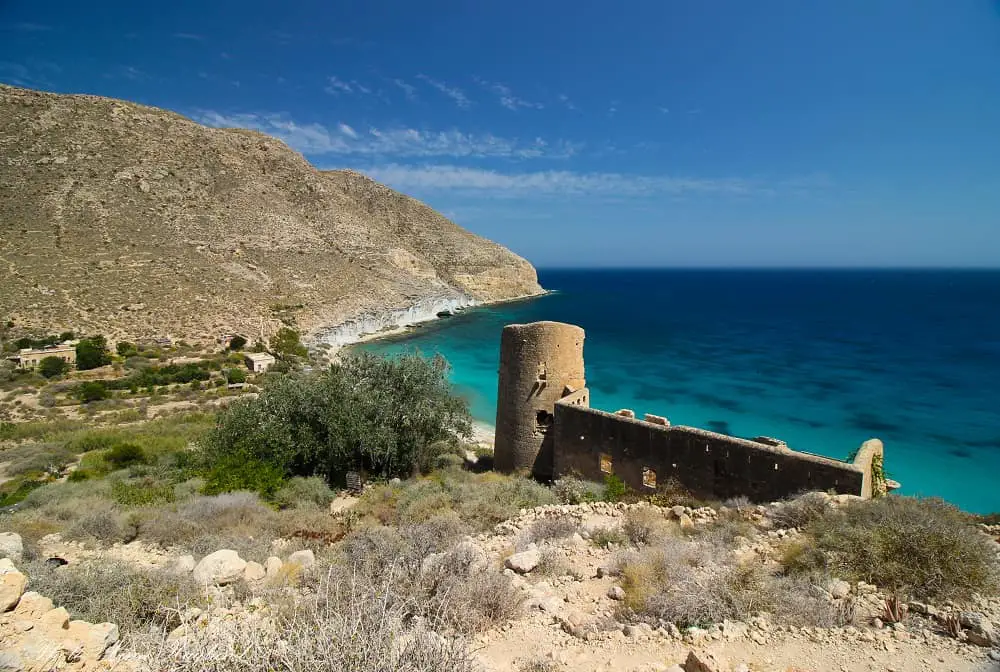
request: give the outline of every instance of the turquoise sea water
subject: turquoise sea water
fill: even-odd
[[[886,468],[908,494],[938,495],[976,513],[1000,510],[1000,272],[896,271],[539,271],[541,284],[555,293],[536,299],[470,311],[414,329],[404,337],[365,344],[365,349],[389,354],[412,349],[443,354],[453,366],[452,380],[469,401],[475,419],[494,423],[500,331],[505,324],[549,319],[574,323],[586,328],[586,373],[593,406],[609,410],[625,408],[667,416],[674,424],[693,425],[740,436],[771,435],[798,449],[842,459],[868,437],[880,437],[886,444]]]

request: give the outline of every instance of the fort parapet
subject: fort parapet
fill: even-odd
[[[869,497],[886,493],[886,482],[882,468],[884,446],[875,438],[864,443],[850,463],[788,448],[782,441],[766,437],[749,440],[692,427],[672,425],[665,417],[647,414],[640,420],[628,409],[611,413],[589,407],[589,392],[585,386],[582,346],[584,334],[579,327],[551,322],[506,326],[501,343],[495,464],[503,472],[529,472],[543,480],[573,474],[596,482],[613,473],[638,493],[652,493],[671,482],[699,497],[721,499],[744,496],[753,501],[775,501],[810,489]]]

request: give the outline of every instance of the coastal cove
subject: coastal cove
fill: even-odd
[[[902,493],[940,496],[974,513],[1000,510],[995,474],[1000,473],[1000,354],[997,319],[992,308],[1000,302],[1000,273],[967,271],[782,271],[539,270],[540,283],[552,292],[536,298],[472,309],[354,347],[390,354],[411,350],[444,355],[452,365],[452,380],[469,402],[474,418],[481,423],[495,422],[499,337],[504,324],[548,320],[576,323],[586,330],[587,379],[594,407],[612,411],[621,408],[667,416],[673,422],[740,436],[778,436],[795,449],[843,459],[869,437],[885,441],[888,474],[903,484]]]

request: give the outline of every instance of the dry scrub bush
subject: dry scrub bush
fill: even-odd
[[[332,571],[371,581],[382,581],[395,599],[405,603],[410,613],[420,615],[433,625],[465,633],[478,631],[511,617],[520,606],[520,594],[497,567],[490,567],[481,551],[467,543],[454,544],[463,528],[455,516],[440,516],[426,523],[397,529],[383,526],[361,528],[348,535],[340,545],[341,558]]]
[[[792,556],[789,568],[801,571],[825,570],[849,580],[863,580],[889,590],[921,599],[969,599],[974,593],[989,594],[997,591],[1000,584],[1000,568],[995,556],[994,544],[974,526],[970,516],[942,500],[891,496],[867,502],[859,502],[827,514],[808,525],[805,546]]]
[[[829,499],[824,493],[816,492],[808,492],[786,501],[780,503],[771,511],[770,516],[775,526],[779,528],[804,528],[811,523],[827,515],[833,508]]]
[[[590,541],[596,546],[600,548],[608,548],[612,546],[623,546],[627,544],[629,539],[624,532],[621,527],[613,526],[595,528],[590,534]]]
[[[336,496],[324,479],[320,477],[314,476],[312,477],[294,477],[288,480],[274,495],[274,502],[280,509],[296,508],[307,506],[327,507]]]
[[[51,599],[55,604],[66,608],[74,618],[96,623],[105,622],[116,622],[124,636],[146,630],[153,624],[167,629],[178,626],[177,614],[182,608],[202,603],[202,593],[189,576],[179,576],[160,570],[141,570],[126,562],[86,561],[61,567],[49,567],[43,562],[30,563],[26,569],[29,579],[29,588]]]
[[[533,523],[529,528],[522,533],[519,545],[526,545],[533,542],[554,541],[570,537],[579,530],[579,520],[571,516],[565,515],[546,517]]]
[[[673,529],[668,523],[662,512],[659,508],[652,507],[630,510],[626,515],[622,527],[622,531],[632,545],[645,545],[670,534]]]
[[[762,612],[770,613],[777,622],[795,625],[825,626],[833,623],[833,613],[829,604],[813,595],[805,581],[771,575],[761,564],[753,563],[739,564],[727,549],[704,542],[668,539],[660,545],[626,557],[622,562],[622,585],[626,594],[624,606],[634,618],[656,622],[661,619],[676,623],[680,626],[705,625],[731,619],[744,621]]]
[[[392,584],[372,584],[362,580],[342,581],[338,578],[324,583],[314,596],[299,601],[288,610],[270,619],[248,615],[237,619],[212,621],[207,628],[192,628],[187,637],[172,642],[161,636],[151,636],[137,642],[133,648],[156,668],[182,672],[380,672],[388,670],[399,672],[474,672],[473,660],[464,643],[444,639],[432,632],[403,626],[408,614],[404,602],[392,594]]]
[[[573,505],[603,500],[603,485],[572,476],[565,476],[553,481],[551,488],[552,492],[560,503]]]
[[[426,477],[411,479],[398,484],[378,486],[367,490],[353,510],[359,517],[377,520],[381,524],[402,525],[425,521],[441,513],[453,510],[472,530],[489,531],[498,523],[516,516],[520,509],[556,503],[555,497],[549,489],[529,479],[492,473],[476,474],[459,470],[437,471]]]

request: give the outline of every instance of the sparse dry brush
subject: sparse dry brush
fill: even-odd
[[[991,540],[975,527],[971,517],[943,500],[891,496],[867,502],[859,502],[838,510],[830,510],[807,525],[807,538],[786,550],[784,561],[790,571],[802,573],[824,571],[852,580],[862,580],[888,590],[920,599],[969,599],[974,593],[987,594],[997,591],[1000,586],[1000,572]]]
[[[833,611],[826,602],[813,596],[805,582],[773,575],[757,562],[740,563],[733,557],[729,548],[706,542],[668,538],[654,546],[625,556],[621,561],[622,585],[626,594],[624,606],[632,618],[655,622],[662,619],[684,626],[711,624],[727,619],[745,620],[762,612],[768,612],[779,622],[797,625],[826,626],[833,621]]]
[[[123,635],[129,636],[148,629],[151,625],[169,630],[180,624],[177,615],[183,608],[202,604],[204,598],[201,590],[189,576],[180,576],[160,570],[141,570],[126,561],[85,561],[57,568],[49,567],[43,562],[31,563],[24,568],[29,578],[29,588],[53,600],[55,604],[66,608],[74,618],[96,623],[105,622],[117,623]]]
[[[403,672],[471,672],[475,669],[471,655],[464,642],[444,638],[432,632],[403,624],[409,615],[406,602],[393,594],[394,584],[372,583],[362,578],[339,576],[323,582],[313,596],[299,600],[274,616],[212,621],[208,627],[191,629],[187,637],[171,642],[161,635],[148,636],[135,642],[133,649],[156,668],[178,672],[272,672],[279,669],[288,672],[381,672],[388,669]]]

